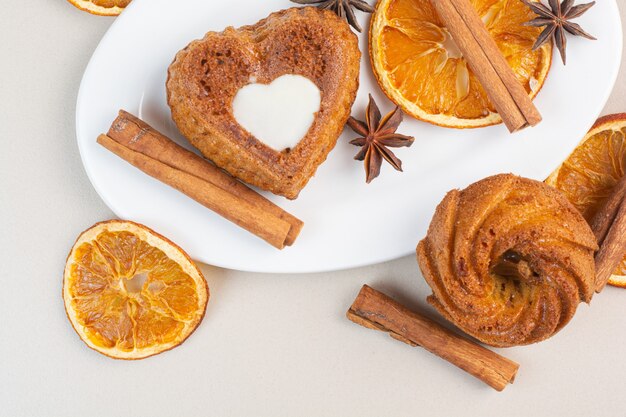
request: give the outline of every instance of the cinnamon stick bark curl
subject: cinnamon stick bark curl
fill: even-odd
[[[436,11],[467,61],[474,74],[478,79],[510,132],[515,132],[530,126],[534,126],[541,122],[542,118],[525,89],[519,81],[486,28],[482,20],[469,0],[430,0],[433,7]]]
[[[420,346],[460,368],[497,390],[501,391],[509,384],[513,382],[520,365],[491,351],[459,335],[431,320],[408,309],[386,295],[364,284],[359,294],[347,313],[347,318],[356,323],[369,328],[387,332],[394,338],[414,346]]]
[[[227,219],[263,239],[275,247],[281,249],[294,243],[303,226],[303,222],[296,218],[201,157],[185,149],[131,114],[121,110],[118,117],[113,123],[107,135],[100,135],[97,142],[145,173],[174,188]]]
[[[595,257],[596,273],[596,292],[601,292],[605,287],[612,274],[618,266],[626,253],[626,176],[623,176],[614,188],[613,193],[596,214],[590,223],[592,229],[598,241],[600,248]]]

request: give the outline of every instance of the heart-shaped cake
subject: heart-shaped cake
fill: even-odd
[[[311,7],[289,9],[275,13],[254,25],[237,29],[229,28],[222,32],[209,32],[203,39],[195,41],[178,53],[168,72],[167,96],[173,119],[182,133],[206,157],[233,175],[248,183],[294,200],[336,144],[347,120],[358,89],[360,57],[357,38],[346,23],[332,12]],[[293,106],[286,105],[286,100],[293,100]]]

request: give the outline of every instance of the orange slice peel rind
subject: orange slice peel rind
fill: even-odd
[[[546,183],[560,190],[576,207],[589,222],[600,207],[612,193],[616,184],[626,171],[626,113],[618,113],[599,118],[583,139],[570,155],[547,179]],[[626,288],[626,256],[608,281],[610,285]]]
[[[64,272],[63,297],[66,312],[71,324],[83,342],[89,347],[111,358],[131,360],[149,357],[171,349],[181,344],[192,334],[204,317],[209,297],[208,286],[201,272],[184,251],[167,239],[148,228],[134,222],[112,220],[98,223],[80,234],[68,256]]]
[[[502,121],[447,30],[443,25],[428,0],[379,0],[371,20],[369,45],[371,65],[376,79],[384,93],[407,113],[417,119],[441,126],[461,129],[484,127],[501,123]],[[471,0],[511,67],[532,98],[537,95],[545,83],[552,61],[552,44],[546,44],[534,52],[532,48],[541,31],[523,24],[537,16],[522,2],[512,2],[504,0]]]
[[[95,15],[106,16],[116,16],[120,14],[130,2],[132,0],[69,0],[67,1],[82,11],[85,11]]]

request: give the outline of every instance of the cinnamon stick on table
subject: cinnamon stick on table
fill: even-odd
[[[595,257],[596,269],[596,292],[601,292],[606,285],[610,277],[620,263],[626,253],[626,176],[623,176],[614,188],[613,192],[609,198],[596,214],[590,223],[592,229],[598,241],[600,248]]]
[[[498,111],[509,131],[515,132],[529,126],[534,126],[541,122],[542,118],[529,96],[524,86],[520,83],[485,26],[482,20],[475,9],[468,0],[430,0],[433,6],[465,58],[473,72],[485,90],[489,98]]]
[[[387,332],[394,338],[414,346],[420,346],[469,373],[499,391],[503,390],[508,384],[512,383],[519,368],[518,364],[495,353],[459,335],[431,320],[408,309],[384,294],[364,285],[355,301],[348,311],[347,316],[351,321],[366,327]]]
[[[147,174],[174,188],[243,228],[281,249],[294,243],[303,226],[301,221],[204,159],[180,146],[136,117],[122,110],[107,134],[98,136],[98,143]]]

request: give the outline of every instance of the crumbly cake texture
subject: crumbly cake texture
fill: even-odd
[[[178,53],[168,70],[167,97],[173,119],[181,132],[203,155],[231,174],[248,183],[294,200],[334,147],[348,118],[357,93],[359,82],[360,53],[357,38],[346,23],[332,12],[311,7],[289,9],[274,13],[256,24],[237,29],[229,28],[222,32],[208,32],[203,39],[194,41]],[[279,152],[267,146],[239,125],[234,117],[232,103],[237,92],[243,87],[253,82],[267,84],[286,73],[308,77],[321,91],[320,111],[306,135],[296,147]]]
[[[594,253],[597,249],[597,242],[591,229],[580,213],[559,191],[543,183],[507,174],[486,178],[461,191],[455,190],[448,193],[437,209],[425,239],[417,247],[418,262],[425,278],[434,293],[427,300],[446,318],[468,334],[489,345],[501,347],[530,344],[551,337],[570,321],[581,301],[589,302],[593,294],[595,276]]]

